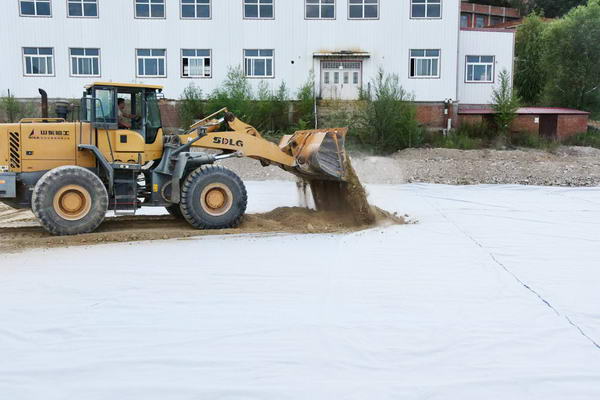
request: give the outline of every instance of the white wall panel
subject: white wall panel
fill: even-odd
[[[491,104],[493,90],[498,84],[498,75],[504,68],[508,71],[512,78],[514,54],[514,31],[491,31],[461,31],[460,38],[459,74],[458,78],[459,94],[459,102],[465,104]],[[466,77],[466,56],[495,56],[494,83],[468,83]]]
[[[313,54],[320,51],[359,50],[367,52],[372,56],[364,62],[363,82],[369,82],[381,65],[386,71],[399,74],[402,84],[420,101],[438,101],[458,98],[457,78],[459,23],[459,0],[443,0],[443,19],[416,20],[410,19],[410,0],[380,0],[380,18],[376,20],[347,20],[347,0],[337,0],[336,20],[304,20],[304,0],[275,0],[275,20],[243,20],[242,0],[212,0],[212,20],[184,20],[180,18],[179,0],[167,0],[166,19],[134,19],[134,0],[99,0],[99,18],[66,18],[66,0],[52,0],[52,18],[19,17],[17,0],[1,0],[0,5],[0,47],[3,55],[0,92],[10,89],[17,97],[36,97],[38,87],[46,88],[50,97],[79,97],[84,85],[94,80],[164,84],[166,97],[177,98],[188,84],[193,82],[205,92],[211,92],[225,77],[229,66],[241,65],[243,48],[271,48],[275,50],[275,78],[265,80],[274,87],[284,81],[294,93],[308,77],[310,69],[321,65],[313,59]],[[101,49],[101,78],[69,77],[68,47],[97,47]],[[209,79],[180,78],[180,52],[182,48],[212,48],[213,76]],[[411,48],[441,49],[441,75],[439,79],[409,79],[409,52]],[[26,47],[53,47],[55,54],[55,77],[23,77],[22,49]],[[167,78],[136,78],[135,48],[167,48]],[[490,47],[497,48],[496,40],[486,40]],[[484,98],[468,92],[465,98]]]

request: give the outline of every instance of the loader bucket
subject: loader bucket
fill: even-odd
[[[280,148],[285,152],[294,157],[297,165],[289,171],[307,180],[330,180],[341,181],[345,180],[346,174],[346,166],[345,137],[347,132],[347,128],[336,128],[334,129],[310,130],[298,131],[292,135],[284,136],[280,143]]]

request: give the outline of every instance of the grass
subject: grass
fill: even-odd
[[[563,142],[565,145],[576,146],[581,146],[599,148],[600,150],[600,130],[593,128],[589,128],[588,132],[582,133],[572,137]]]

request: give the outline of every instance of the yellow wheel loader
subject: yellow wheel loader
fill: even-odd
[[[265,165],[276,165],[304,179],[336,182],[343,181],[345,172],[344,129],[301,131],[283,138],[278,145],[262,138],[258,131],[224,109],[194,124],[184,134],[168,135],[163,133],[158,99],[162,90],[162,86],[131,84],[96,83],[87,86],[80,104],[79,121],[67,122],[65,118],[26,118],[14,124],[0,124],[0,201],[16,208],[30,208],[46,230],[55,235],[74,235],[93,231],[102,223],[108,210],[114,210],[115,214],[133,214],[141,207],[165,207],[171,214],[184,219],[197,229],[218,229],[236,227],[246,211],[247,195],[243,182],[235,173],[218,165],[219,161],[232,157],[251,157]],[[129,102],[131,114],[123,114],[120,103]]]

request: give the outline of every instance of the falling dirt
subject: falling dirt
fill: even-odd
[[[347,214],[330,211],[316,211],[299,207],[279,208],[265,214],[247,214],[240,227],[235,229],[215,230],[195,230],[184,220],[169,216],[140,216],[110,217],[106,219],[96,232],[74,236],[52,236],[39,225],[30,211],[12,209],[0,203],[0,253],[15,252],[29,248],[39,248],[62,247],[108,243],[185,238],[196,236],[223,235],[259,233],[298,233],[302,234],[321,233],[340,233],[356,231],[372,227],[373,224],[358,225]],[[377,209],[378,225],[403,224],[405,220]]]
[[[345,172],[345,178],[343,182],[328,180],[312,180],[298,184],[300,192],[305,192],[299,196],[307,198],[306,192],[307,186],[310,188],[316,209],[320,211],[335,212],[344,215],[355,224],[360,226],[371,225],[377,222],[378,214],[381,210],[377,210],[369,204],[366,191],[362,185],[349,159],[347,157],[344,164]]]

